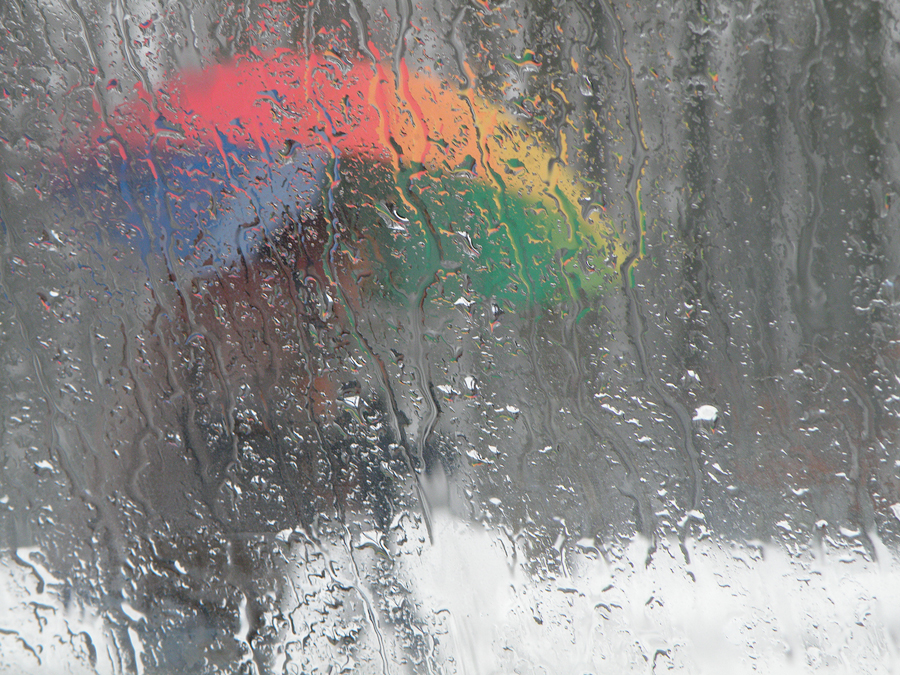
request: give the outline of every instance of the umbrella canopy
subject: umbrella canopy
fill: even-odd
[[[301,56],[290,50],[267,55],[253,54],[202,70],[182,73],[151,93],[137,87],[134,96],[107,116],[91,133],[89,153],[108,147],[121,195],[117,228],[148,253],[159,242],[171,265],[186,265],[199,274],[253,260],[285,239],[317,239],[317,245],[304,247],[307,258],[318,256],[332,280],[344,273],[395,300],[416,299],[437,277],[458,276],[461,288],[518,308],[582,293],[595,295],[612,282],[629,251],[599,206],[591,204],[591,190],[526,125],[470,89],[459,90],[426,73],[411,73],[402,60],[397,70],[380,63],[350,63],[331,53]]]

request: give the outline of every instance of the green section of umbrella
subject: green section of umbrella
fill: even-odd
[[[415,299],[439,276],[458,275],[463,292],[493,299],[510,309],[564,300],[568,298],[593,297],[616,284],[615,249],[610,241],[593,231],[582,216],[580,206],[572,203],[560,188],[536,197],[508,191],[499,175],[490,184],[461,172],[452,175],[407,171],[392,175],[345,171],[334,195],[334,215],[349,222],[360,244],[368,248],[358,256],[370,262],[371,272],[380,287],[396,300]]]

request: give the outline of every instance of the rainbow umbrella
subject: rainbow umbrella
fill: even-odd
[[[459,281],[460,293],[480,294],[513,309],[585,294],[593,297],[615,281],[618,266],[629,253],[600,206],[590,206],[591,189],[521,122],[471,89],[461,90],[423,72],[411,73],[402,60],[397,71],[381,63],[350,63],[329,52],[303,56],[288,50],[266,55],[254,53],[199,71],[181,73],[150,93],[138,86],[133,97],[108,115],[92,132],[92,146],[106,145],[115,158],[124,208],[117,223],[119,235],[132,238],[147,253],[159,241],[171,265],[183,265],[198,275],[253,260],[285,238],[319,237],[315,252],[332,282],[351,278],[357,287],[397,302],[417,302],[436,278]]]

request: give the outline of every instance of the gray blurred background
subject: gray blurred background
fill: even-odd
[[[892,672],[900,621],[886,601],[900,534],[898,325],[897,100],[900,70],[895,2],[624,3],[620,2],[113,2],[13,0],[0,6],[0,164],[5,175],[0,186],[0,553],[7,612],[0,608],[0,665],[9,672],[221,673],[240,672],[652,672],[657,665],[694,671],[754,654],[776,669]],[[589,207],[601,206],[635,253],[618,263],[618,286],[603,296],[532,308],[497,308],[489,297],[452,309],[426,298],[409,309],[374,298],[356,301],[313,270],[267,296],[266,267],[247,271],[249,292],[216,273],[200,277],[173,261],[149,214],[142,249],[110,234],[126,210],[108,147],[77,161],[66,147],[141,87],[153,92],[174,73],[276,48],[329,51],[349,61],[385,54],[502,103],[594,189]],[[783,637],[753,637],[722,657],[711,645],[684,638],[688,618],[671,608],[659,624],[643,608],[677,602],[704,578],[740,578],[748,568],[775,599],[739,594],[731,607],[745,634],[772,615]],[[479,639],[493,610],[481,585],[517,589],[508,636]],[[849,602],[855,613],[833,638],[800,608]],[[468,605],[445,601],[433,579],[453,580],[448,597],[474,596]],[[541,642],[565,646],[556,657],[533,654]],[[633,590],[613,602],[602,595],[615,585]],[[798,592],[788,609],[776,598]]]

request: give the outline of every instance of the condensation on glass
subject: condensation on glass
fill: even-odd
[[[894,672],[900,636],[900,500],[898,322],[898,17],[891,3],[793,2],[402,2],[16,0],[0,4],[0,401],[0,671],[20,673],[342,673]]]

